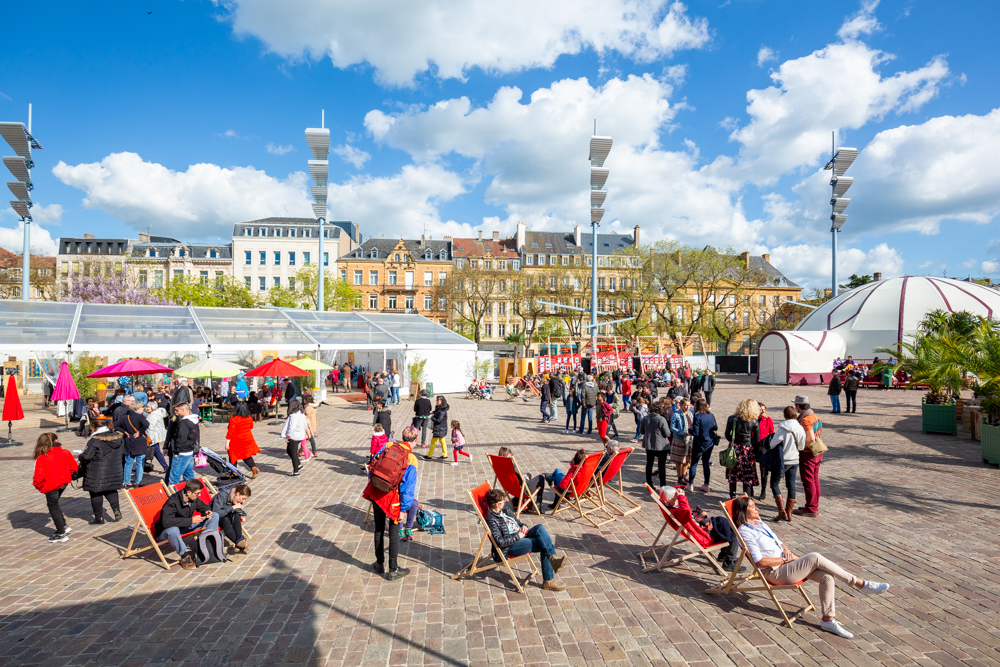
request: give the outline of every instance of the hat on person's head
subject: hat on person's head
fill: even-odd
[[[810,402],[807,396],[803,395],[796,395],[793,400],[792,403],[797,405],[802,404],[809,404]]]

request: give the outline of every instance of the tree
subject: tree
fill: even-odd
[[[69,369],[80,395],[84,399],[95,396],[98,382],[97,379],[86,377],[98,369],[98,359],[94,357],[89,357],[86,352],[75,361],[69,364]]]
[[[524,326],[525,342],[526,348],[531,346],[540,322],[553,312],[551,307],[539,302],[544,301],[550,301],[553,297],[549,290],[549,270],[528,273],[513,281],[512,308],[516,316],[520,318]]]
[[[88,268],[91,273],[75,278],[66,301],[91,303],[143,305],[166,305],[171,303],[156,291],[139,284],[137,278],[123,266],[110,264],[96,264]]]
[[[180,305],[204,307],[254,308],[260,304],[246,283],[227,276],[210,281],[191,276],[183,276],[175,278],[162,287],[154,290],[166,302]]]
[[[324,270],[324,306],[326,311],[350,311],[360,306],[361,293],[356,290],[345,280],[330,277],[328,273]],[[299,307],[310,310],[315,310],[318,306],[318,271],[316,266],[307,264],[295,274],[295,290],[290,290],[301,295]]]
[[[515,346],[515,357],[521,357],[522,355],[523,347],[526,341],[525,335],[521,332],[515,332],[507,335],[504,340],[507,344]]]
[[[407,367],[407,373],[410,381],[419,383],[421,387],[423,387],[426,369],[427,359],[415,355],[412,362]]]
[[[55,263],[52,258],[44,256],[38,251],[33,249],[30,255],[29,288],[32,292],[31,297],[49,302],[59,300],[61,293],[61,289],[55,277]],[[5,299],[20,298],[23,253],[9,258],[5,263],[0,263],[0,298]]]
[[[873,281],[872,275],[865,275],[859,276],[856,274],[852,274],[849,278],[846,284],[839,285],[840,289],[851,290],[869,283]]]
[[[435,291],[435,298],[439,299],[444,298],[451,307],[453,315],[453,328],[459,332],[468,331],[467,337],[479,344],[481,339],[484,319],[492,315],[497,301],[504,301],[513,277],[509,270],[499,268],[499,261],[490,257],[458,260],[459,264],[443,284],[438,286]]]
[[[616,335],[623,337],[630,343],[639,336],[649,335],[652,331],[651,314],[655,310],[654,301],[658,296],[652,274],[652,256],[648,249],[633,246],[625,249],[608,258],[612,270],[607,273],[605,286],[610,291],[603,293],[609,297],[605,311],[610,313],[609,320],[629,318],[633,319],[611,325]],[[615,289],[611,291],[613,279],[616,283]]]

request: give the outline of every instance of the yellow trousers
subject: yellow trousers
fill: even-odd
[[[433,458],[436,446],[439,442],[442,450],[442,458],[447,458],[448,454],[447,449],[446,442],[444,437],[432,437],[431,442],[429,447],[428,456]]]

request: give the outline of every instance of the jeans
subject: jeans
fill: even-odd
[[[135,483],[137,486],[141,484],[144,468],[145,455],[131,456],[126,454],[125,458],[124,479],[124,483],[127,485],[132,483],[132,477],[133,467],[137,468],[135,474],[136,479]]]
[[[590,434],[593,430],[593,423],[594,407],[581,406],[580,425],[577,432],[582,435],[584,426],[587,423],[588,427],[587,433]]]
[[[526,536],[520,539],[508,548],[507,557],[516,557],[532,552],[539,552],[543,581],[549,581],[555,578],[555,574],[548,558],[556,554],[552,541],[544,526],[540,524],[536,524],[527,531]]]
[[[315,438],[314,436],[310,436],[309,440],[310,444],[310,450],[313,455],[315,455],[316,451],[316,445]]]
[[[410,507],[406,512],[406,519],[405,528],[412,530],[415,524],[417,513],[418,508],[419,510],[419,503],[414,499]]]
[[[213,513],[211,518],[198,524],[186,528],[174,527],[167,528],[157,536],[158,541],[167,540],[178,555],[182,557],[187,553],[187,547],[183,540],[183,534],[199,528],[206,530],[218,530],[220,522],[218,514]]]
[[[670,452],[666,449],[657,451],[647,450],[646,453],[647,457],[646,464],[646,482],[651,487],[653,486],[652,477],[653,463],[657,462],[658,472],[659,486],[662,487],[666,485],[666,475],[665,471],[667,458]]]
[[[839,395],[831,395],[830,397],[832,405],[832,412],[837,413],[841,412],[840,397]]]
[[[234,544],[236,544],[243,540],[242,523],[240,516],[231,513],[219,519],[219,525],[226,537]]]
[[[540,410],[542,414],[542,419],[546,422],[551,419],[550,412],[551,401],[542,400],[540,404]]]
[[[572,419],[573,428],[574,432],[577,428],[577,413],[567,411],[566,418],[566,423],[565,430],[570,430],[570,422]]]
[[[706,449],[700,449],[696,441],[692,448],[691,466],[689,470],[689,483],[694,484],[699,458],[701,459],[703,471],[704,484],[708,485],[710,481],[710,476],[711,456],[714,449],[714,444]]]
[[[378,504],[373,502],[372,505],[374,517],[374,546],[377,565],[384,565],[384,540],[387,522],[393,523]],[[389,536],[389,553],[388,572],[394,572],[398,567],[399,534],[394,525],[388,530]]]
[[[846,402],[846,412],[856,413],[856,402],[857,390],[851,391],[845,390]]]
[[[391,387],[391,403],[400,404],[400,387]]]
[[[785,480],[785,485],[788,499],[796,499],[796,477],[798,468],[798,464],[790,465],[783,465],[783,473]],[[772,495],[777,496],[781,495],[779,486],[782,475],[774,473],[771,484]]]
[[[163,455],[161,448],[161,443],[155,443],[152,445],[153,455],[162,467],[164,471],[168,470],[169,465]]]
[[[169,485],[174,485],[180,482],[195,478],[193,463],[194,455],[181,454],[172,458],[170,467],[169,478]]]
[[[421,433],[421,439],[420,444],[425,447],[427,443],[427,431],[429,419],[428,417],[423,417],[417,416],[414,421],[419,422],[419,426]]]
[[[561,485],[561,484],[565,477],[565,473],[559,469],[553,471],[550,477],[550,484],[557,496],[565,490]],[[567,483],[567,489],[568,487],[568,481]]]
[[[608,428],[614,431],[614,435],[616,438],[620,437],[615,421],[613,416],[609,419]]]
[[[550,403],[550,416],[553,420],[558,418],[558,399],[554,398]]]
[[[60,534],[64,532],[66,525],[65,518],[62,512],[59,504],[60,498],[68,485],[66,485],[48,492],[45,495],[48,510],[55,525],[56,533]]]
[[[293,468],[293,473],[298,473],[300,469],[299,452],[302,441],[296,440],[289,440],[287,444],[286,451],[292,462]]]
[[[715,390],[711,391],[703,391],[703,392],[705,396],[706,404],[707,402],[710,407],[711,405],[712,396],[714,392],[714,391]]]

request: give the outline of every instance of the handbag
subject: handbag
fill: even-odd
[[[199,452],[194,455],[193,464],[193,468],[199,468],[208,466],[208,461],[206,455],[200,452]]]
[[[734,446],[730,445],[728,448],[719,453],[719,463],[727,469],[731,469],[735,468],[738,462],[738,458]]]
[[[818,456],[829,450],[828,448],[822,439],[817,435],[812,443],[807,444],[806,448],[810,451],[813,456]]]

